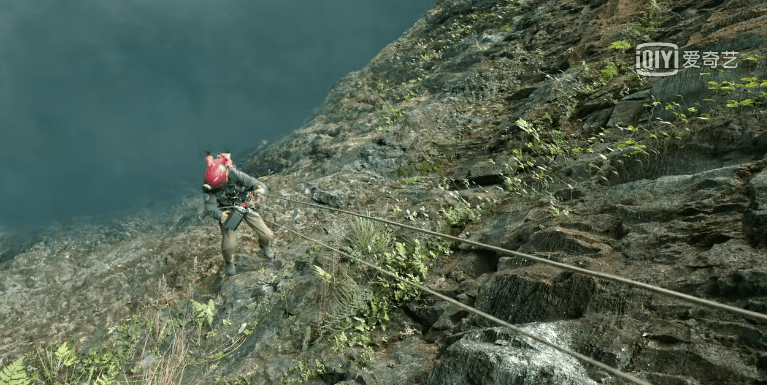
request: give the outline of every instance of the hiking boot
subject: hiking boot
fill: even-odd
[[[225,267],[225,269],[226,275],[230,276],[234,276],[236,274],[236,270],[235,265],[232,261],[232,263],[227,263]]]
[[[262,251],[263,251],[265,256],[270,260],[274,259],[274,253],[270,247],[269,245],[262,247]]]

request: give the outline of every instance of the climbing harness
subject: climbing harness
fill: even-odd
[[[248,196],[250,200],[242,203],[241,205],[224,206],[220,209],[228,209],[225,213],[228,217],[224,220],[223,225],[233,231],[237,229],[237,228],[247,213],[256,213],[249,206],[255,203],[259,200],[259,195],[260,187],[254,191],[250,191]]]

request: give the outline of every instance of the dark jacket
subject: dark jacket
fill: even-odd
[[[219,220],[222,214],[221,207],[239,205],[248,200],[248,192],[255,190],[260,185],[263,189],[263,193],[267,194],[267,189],[265,184],[241,171],[229,168],[229,180],[223,187],[209,191],[203,190],[203,194],[205,213]]]

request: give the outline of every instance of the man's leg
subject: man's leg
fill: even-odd
[[[259,239],[259,245],[269,259],[274,257],[270,247],[271,242],[274,236],[272,231],[268,228],[259,214],[250,211],[244,218],[246,222],[256,233]]]
[[[233,259],[236,249],[236,232],[231,230],[223,225],[220,225],[221,230],[222,234],[222,252],[223,258],[226,264],[227,271],[227,275],[234,275],[235,272],[233,263]]]

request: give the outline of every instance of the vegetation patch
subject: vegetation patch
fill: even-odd
[[[161,384],[180,383],[190,380],[185,374],[192,368],[207,368],[202,372],[214,369],[218,366],[217,362],[234,352],[255,329],[257,322],[241,325],[237,332],[231,332],[231,323],[226,319],[216,328],[213,323],[215,304],[212,300],[204,304],[189,300],[194,309],[188,315],[179,310],[177,317],[165,315],[173,313],[167,305],[147,308],[144,315],[133,315],[109,331],[109,337],[103,344],[85,351],[76,351],[68,341],[48,349],[38,348],[35,355],[21,357],[0,371],[0,378],[3,384],[104,384],[140,382],[147,384]],[[218,340],[216,336],[226,333],[228,337]]]
[[[444,159],[436,158],[430,158],[419,162],[406,165],[399,168],[396,174],[401,177],[407,177],[426,176],[443,172],[448,163]]]
[[[386,342],[385,332],[391,319],[390,312],[395,308],[419,298],[419,290],[399,280],[353,261],[345,261],[338,256],[326,269],[315,265],[315,273],[322,282],[318,289],[321,312],[317,328],[320,332],[320,336],[332,343],[337,354],[348,349],[360,349],[362,364],[372,364],[376,347],[382,347]],[[429,261],[438,255],[450,253],[450,248],[435,240],[400,238],[381,223],[362,218],[356,218],[351,221],[348,237],[340,243],[344,250],[358,258],[380,267],[412,282],[422,283],[427,273]]]

